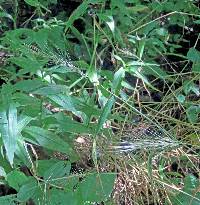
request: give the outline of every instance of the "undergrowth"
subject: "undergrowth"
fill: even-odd
[[[52,0],[22,0],[8,1],[0,0],[0,77],[1,81],[0,96],[0,144],[1,148],[0,161],[0,204],[46,204],[50,205],[67,204],[73,205],[88,204],[151,205],[155,204],[176,205],[200,205],[199,167],[200,123],[199,117],[200,109],[200,70],[199,66],[200,58],[199,42],[200,20],[198,1],[159,0],[155,1],[128,0],[124,1],[116,0],[107,1],[103,0],[66,1]]]

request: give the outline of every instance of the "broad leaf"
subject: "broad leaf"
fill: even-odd
[[[11,187],[18,191],[22,184],[26,182],[28,179],[28,177],[22,172],[15,170],[11,172],[7,175],[7,178],[6,178],[9,185]]]
[[[60,179],[65,176],[65,177],[69,175],[71,169],[71,165],[70,162],[60,161],[56,163],[49,167],[44,174],[44,179],[47,181],[51,181],[57,184],[58,182],[65,181],[64,179]]]
[[[113,188],[116,175],[113,173],[102,173],[96,174],[94,173],[87,176],[80,185],[79,188],[80,193],[82,196],[83,203],[84,202],[88,201],[91,202],[99,202],[107,200],[111,193]]]
[[[18,200],[25,202],[26,201],[29,199],[34,197],[34,195],[38,194],[36,193],[40,191],[40,189],[36,180],[37,179],[35,179],[32,177],[30,177],[28,181],[22,186],[21,187],[19,190],[18,194],[17,195]]]

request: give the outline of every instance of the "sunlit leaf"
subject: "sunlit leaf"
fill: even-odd
[[[1,120],[0,127],[0,131],[4,144],[6,150],[6,154],[11,165],[13,164],[14,155],[17,145],[17,136],[18,132],[17,127],[17,110],[15,104],[10,104],[9,107],[8,114],[5,109],[0,112],[0,122]]]

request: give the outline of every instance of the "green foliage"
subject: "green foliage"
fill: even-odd
[[[196,205],[200,203],[200,193],[198,191],[196,192],[199,186],[199,182],[197,178],[196,177],[192,175],[188,175],[184,180],[184,187],[181,193],[180,193],[176,196],[172,198],[172,203],[175,205],[185,205],[187,204]],[[194,193],[196,194],[193,194]]]
[[[63,9],[60,1],[54,0],[45,1],[41,0],[9,1],[0,0],[0,78],[3,82],[0,89],[0,144],[1,148],[0,159],[0,171],[1,183],[14,189],[17,193],[0,197],[0,204],[24,204],[31,199],[36,204],[66,204],[75,205],[93,203],[110,202],[116,177],[114,170],[123,170],[115,160],[116,167],[106,166],[107,162],[112,162],[111,157],[104,159],[106,168],[101,168],[98,146],[100,140],[115,141],[118,136],[112,131],[112,127],[121,132],[120,128],[133,127],[137,116],[141,117],[144,122],[160,128],[170,136],[174,135],[182,141],[185,134],[191,138],[195,135],[199,140],[199,117],[200,113],[199,98],[200,94],[199,81],[200,65],[199,36],[195,35],[195,42],[190,43],[187,35],[193,35],[192,29],[194,25],[198,27],[200,23],[199,9],[196,1],[187,1],[169,0],[165,1],[117,0],[108,1],[98,0],[84,0],[72,11]],[[173,194],[169,192],[169,197],[174,204],[198,204],[200,199],[199,192],[199,182],[194,176],[188,175],[183,182],[184,186],[181,192]],[[79,164],[80,156],[73,142],[79,136],[87,137],[92,145],[93,164],[82,173],[76,174],[72,172],[73,164]],[[153,172],[153,156],[149,161],[148,172],[150,176]],[[160,177],[165,178],[164,165],[159,165]],[[155,94],[160,94],[161,98],[159,102],[151,98]],[[25,166],[29,173],[20,169]],[[175,57],[179,63],[173,61],[171,57]],[[172,131],[169,135],[165,129]],[[178,130],[182,125],[186,127]],[[185,43],[190,46],[185,48]],[[61,159],[55,155],[61,155]]]

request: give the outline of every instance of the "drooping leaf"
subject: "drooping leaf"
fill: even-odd
[[[112,83],[112,92],[116,94],[117,95],[119,94],[121,83],[125,75],[125,72],[122,66],[114,75],[114,79]]]
[[[55,134],[49,131],[39,127],[32,126],[25,128],[25,130],[24,131],[33,137],[36,143],[37,143],[41,146],[48,149],[61,152],[68,154],[73,154],[73,150],[69,144],[63,140],[58,136]],[[28,138],[26,139],[31,142],[32,142],[32,140]]]
[[[13,17],[9,14],[5,12],[0,12],[0,18],[5,17],[3,18],[8,18],[14,22],[14,21]]]
[[[104,107],[100,116],[97,127],[96,132],[97,135],[101,129],[103,126],[103,125],[106,121],[108,116],[111,112],[111,109],[115,102],[115,98],[113,95],[107,102]]]
[[[93,133],[94,135],[95,127],[96,126],[90,125],[92,126],[88,125],[90,126],[85,125],[82,123],[76,122],[76,121],[71,119],[71,118],[61,114],[62,113],[60,113],[56,115],[56,117],[59,127],[62,131],[74,133],[85,134],[91,134]]]
[[[17,141],[18,135],[17,137],[18,132],[17,127],[17,110],[15,104],[14,105],[13,103],[9,105],[9,108],[7,112],[5,109],[0,111],[0,131],[4,144],[6,150],[6,154],[11,165],[13,164],[14,154],[16,150],[17,145]]]
[[[44,95],[42,96],[51,95],[62,94],[69,93],[69,88],[65,85],[60,85],[50,84],[50,85],[38,89],[33,92],[35,94]]]

